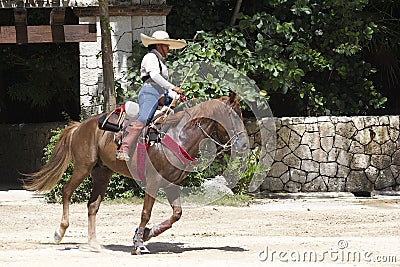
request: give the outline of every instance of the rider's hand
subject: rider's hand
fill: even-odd
[[[168,96],[172,98],[173,99],[179,99],[179,95],[176,91],[172,90],[168,90]]]
[[[179,94],[183,94],[183,91],[180,87],[176,86],[172,89]]]

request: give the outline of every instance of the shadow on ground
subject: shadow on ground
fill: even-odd
[[[207,246],[195,247],[191,246],[189,247],[185,247],[185,243],[153,242],[146,244],[147,248],[151,251],[152,254],[163,253],[181,253],[193,251],[214,250],[229,252],[244,252],[249,250],[240,247],[224,246]],[[116,251],[131,252],[133,246],[119,245],[112,244],[108,245],[105,245],[104,248],[109,250]]]

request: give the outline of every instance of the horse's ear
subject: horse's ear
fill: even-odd
[[[234,102],[236,97],[236,93],[234,91],[230,90],[229,98],[229,102],[232,103]]]

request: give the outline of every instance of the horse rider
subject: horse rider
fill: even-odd
[[[160,95],[167,91],[170,97],[175,98],[183,92],[181,88],[173,84],[168,81],[168,69],[165,63],[165,58],[170,49],[179,49],[186,46],[186,42],[183,40],[170,39],[169,34],[164,31],[155,31],[151,37],[141,33],[141,40],[143,45],[148,48],[148,52],[143,58],[141,64],[140,73],[143,83],[138,95],[139,107],[139,114],[137,120],[133,122],[126,128],[121,147],[117,152],[116,158],[120,160],[129,161],[129,149],[138,137],[145,125],[149,123],[158,106],[158,100]]]

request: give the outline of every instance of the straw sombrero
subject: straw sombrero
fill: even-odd
[[[147,47],[152,44],[164,44],[169,45],[170,50],[171,49],[178,49],[182,48],[186,46],[186,41],[184,40],[170,39],[168,33],[164,31],[155,31],[150,38],[149,36],[148,36],[142,33],[141,34],[141,40],[144,46]]]

